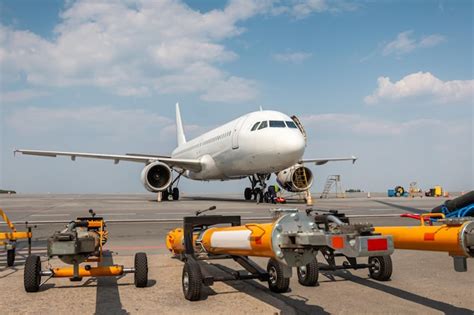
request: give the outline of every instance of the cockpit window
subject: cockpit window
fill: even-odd
[[[267,121],[263,121],[260,125],[258,129],[259,130],[267,127],[268,126],[268,122]]]
[[[297,128],[296,124],[292,121],[286,121],[286,126],[287,124],[288,128],[295,128],[295,129]]]
[[[285,128],[285,124],[284,121],[278,121],[270,120],[269,124],[271,128],[272,127],[281,128]]]
[[[255,123],[251,129],[251,131],[252,131],[256,130],[258,126],[260,123],[261,122],[256,122],[258,123]]]

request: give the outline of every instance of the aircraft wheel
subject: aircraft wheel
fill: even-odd
[[[179,190],[176,186],[175,188],[173,188],[172,192],[172,196],[173,200],[179,200]]]
[[[40,257],[36,255],[31,255],[26,259],[24,271],[24,287],[26,292],[37,292],[39,289],[41,281],[41,264]]]
[[[202,288],[202,276],[199,264],[194,261],[187,261],[184,265],[183,269],[182,278],[182,287],[185,298],[190,301],[196,301],[200,299]]]
[[[393,268],[392,267],[392,261],[389,255],[383,256],[375,256],[369,257],[368,262],[369,264],[373,264],[373,266],[369,268],[369,274],[372,279],[380,281],[387,281],[391,278]]]
[[[267,267],[267,271],[269,275],[268,283],[270,291],[277,293],[283,293],[288,291],[289,287],[290,279],[284,277],[283,268],[282,270],[281,264],[277,261],[272,258],[268,262]]]
[[[135,254],[134,268],[135,268],[134,278],[134,282],[136,287],[146,287],[148,282],[148,268],[147,257],[146,253],[140,252]]]
[[[248,188],[245,188],[244,192],[244,196],[245,200],[251,200],[252,196],[252,189],[250,187],[246,187]]]
[[[162,190],[162,200],[164,201],[168,201],[169,199],[169,194],[168,190],[164,190],[163,192]]]
[[[304,266],[298,267],[297,270],[298,280],[301,285],[306,286],[314,286],[317,284],[319,275],[319,271],[318,262],[316,257],[314,257],[314,259],[309,263]]]
[[[265,203],[269,203],[270,201],[270,197],[268,192],[265,192],[263,195],[263,199]]]
[[[12,266],[14,265],[15,257],[15,250],[14,248],[12,249],[7,250],[7,266],[11,267]]]

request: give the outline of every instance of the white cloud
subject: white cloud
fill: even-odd
[[[232,100],[237,101],[246,101],[255,98],[257,94],[256,82],[232,76],[226,80],[220,81],[207,90],[207,92],[200,98],[207,101],[228,102]]]
[[[312,55],[311,53],[301,52],[290,52],[286,53],[273,54],[273,59],[279,62],[290,63],[299,64],[310,58]]]
[[[45,91],[43,91],[32,89],[21,89],[23,90],[18,90],[6,92],[0,92],[0,103],[3,104],[18,102],[20,102],[32,99],[49,95],[49,93]]]
[[[472,100],[474,96],[474,80],[463,80],[443,81],[428,72],[416,72],[408,75],[396,82],[392,82],[389,77],[379,77],[377,81],[378,85],[377,89],[370,95],[364,98],[365,104],[376,104],[383,101],[396,101],[412,97],[424,97],[429,99],[436,103],[460,102]]]
[[[252,85],[242,89],[242,86],[252,81],[242,78],[236,79],[219,68],[219,64],[234,60],[238,56],[222,44],[223,40],[239,35],[244,31],[237,23],[267,10],[271,2],[236,0],[231,2],[223,9],[201,13],[178,1],[147,1],[133,0],[122,2],[101,2],[82,0],[74,3],[60,14],[61,21],[55,28],[55,38],[50,40],[37,35],[29,31],[21,31],[0,25],[0,66],[3,72],[11,78],[18,77],[20,73],[24,73],[29,84],[37,86],[96,86],[107,89],[120,95],[146,96],[154,92],[163,93],[195,92],[205,96],[217,84],[224,82],[228,84],[236,83],[242,91],[252,91],[243,98],[248,99],[255,95]],[[238,101],[241,97],[235,100],[227,96],[227,102]],[[184,78],[192,71],[192,79]]]
[[[327,12],[336,13],[344,11],[352,11],[358,9],[358,4],[347,2],[343,0],[336,1],[316,0],[294,0],[285,2],[281,5],[277,5],[272,8],[271,12],[276,15],[286,13],[298,19],[302,19],[307,17],[316,12],[316,13]]]
[[[399,33],[395,39],[384,46],[382,53],[385,56],[394,54],[395,55],[401,55],[409,53],[413,51],[418,48],[426,48],[435,46],[445,41],[445,37],[441,35],[437,34],[433,34],[428,36],[423,37],[417,40],[414,36],[414,32],[411,30]]]

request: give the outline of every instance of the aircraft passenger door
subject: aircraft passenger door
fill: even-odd
[[[232,132],[232,149],[238,149],[239,147],[239,143],[238,141],[240,132],[242,128],[242,127],[247,119],[247,117],[241,117],[234,126],[234,128]]]

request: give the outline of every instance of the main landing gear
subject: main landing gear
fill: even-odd
[[[270,179],[271,174],[265,175],[267,174],[258,174],[250,176],[249,175],[250,184],[251,182],[251,187],[249,187],[245,188],[244,192],[244,196],[245,200],[250,200],[252,199],[257,201],[261,203],[264,199],[264,194],[266,187],[266,180]],[[256,186],[258,185],[259,187]]]
[[[177,186],[179,184],[179,180],[182,175],[183,175],[184,171],[180,172],[176,172],[178,173],[178,175],[172,182],[166,190],[162,191],[162,200],[166,201],[170,200],[170,196],[174,201],[179,200],[179,198],[180,194],[179,189]],[[175,187],[172,186],[174,186],[175,184]]]

